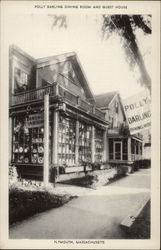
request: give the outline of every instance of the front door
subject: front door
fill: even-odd
[[[122,146],[121,142],[114,142],[114,159],[117,160],[121,160],[122,158]]]

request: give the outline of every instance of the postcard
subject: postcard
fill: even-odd
[[[1,128],[1,186],[0,190],[1,206],[1,228],[0,241],[1,249],[159,249],[160,207],[159,197],[160,189],[160,69],[160,1],[70,1],[1,1],[1,83],[0,87],[1,99]]]

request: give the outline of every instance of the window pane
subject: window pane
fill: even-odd
[[[24,91],[28,90],[28,87],[29,75],[25,72],[20,69],[15,67],[14,72],[14,89],[15,93],[23,92]]]
[[[61,115],[59,117],[59,132],[58,139],[59,137],[58,144],[58,160],[59,164],[61,164],[74,165],[75,161],[75,145],[76,127],[76,121],[70,118],[66,118]]]
[[[92,133],[91,135],[92,130],[91,126],[81,122],[79,122],[79,163],[81,163],[85,161],[87,161],[85,162],[91,161],[91,137]]]
[[[103,132],[105,131],[96,128],[95,131],[95,161],[97,162],[101,162],[103,157],[103,149],[104,151],[103,142]]]

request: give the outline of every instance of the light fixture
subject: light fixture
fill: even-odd
[[[59,104],[58,102],[58,110],[64,112],[66,112],[66,104],[64,102],[60,102]]]

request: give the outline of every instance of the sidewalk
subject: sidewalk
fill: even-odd
[[[70,193],[70,194],[79,196],[79,197],[70,201],[70,202],[59,208],[50,210],[34,216],[22,222],[13,225],[10,230],[10,238],[13,239],[25,238],[32,239],[102,239],[124,239],[127,237],[120,227],[120,224],[127,214],[133,211],[133,210],[143,198],[146,194],[150,192],[150,169],[145,169],[134,173],[108,185],[102,187],[97,190],[93,190],[84,188],[60,184],[57,184],[55,191],[57,192],[61,191]]]

